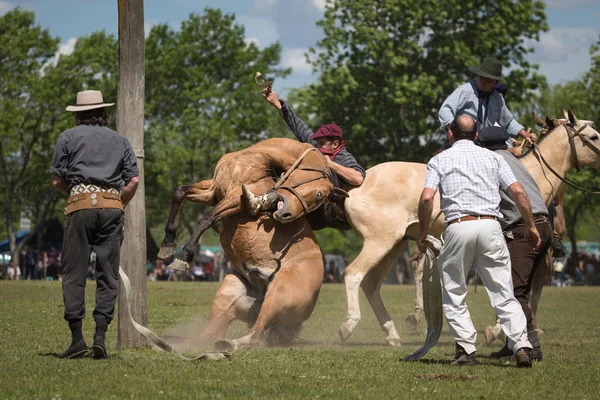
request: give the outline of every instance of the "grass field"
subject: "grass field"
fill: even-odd
[[[408,286],[384,286],[382,290],[384,300],[401,334],[403,346],[397,349],[386,346],[384,337],[365,298],[361,297],[363,319],[346,345],[340,345],[336,330],[345,317],[346,303],[343,285],[324,285],[315,311],[301,333],[301,338],[313,342],[286,349],[262,349],[237,351],[230,361],[186,362],[152,349],[115,351],[117,320],[108,331],[109,360],[60,360],[51,355],[64,351],[70,339],[68,328],[62,317],[63,309],[60,282],[0,281],[0,399],[17,399],[204,398],[351,398],[527,399],[595,399],[600,397],[600,288],[545,288],[539,318],[540,327],[546,332],[543,337],[544,361],[527,370],[503,365],[487,357],[501,345],[484,346],[483,329],[495,319],[483,288],[469,292],[468,301],[473,319],[480,333],[478,351],[480,365],[472,367],[454,367],[449,364],[455,345],[445,329],[438,345],[420,362],[406,363],[401,358],[420,347],[424,338],[424,321],[418,332],[408,331],[403,321],[413,304],[413,288]],[[148,282],[148,327],[159,333],[188,334],[201,329],[218,285],[213,283]],[[94,328],[91,316],[94,302],[93,282],[87,289],[87,317],[84,323],[84,333],[89,345]],[[238,337],[248,332],[244,323],[234,323],[227,337]]]

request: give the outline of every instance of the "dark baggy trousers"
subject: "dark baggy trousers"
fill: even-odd
[[[521,305],[526,318],[528,331],[534,330],[532,322],[533,318],[532,311],[528,304],[528,296],[531,289],[534,274],[539,266],[542,262],[550,245],[553,231],[549,221],[536,222],[536,227],[539,232],[541,239],[541,243],[538,250],[534,250],[530,244],[525,240],[525,233],[527,229],[524,225],[519,225],[511,230],[515,239],[507,241],[511,260],[514,295]]]
[[[93,314],[97,326],[101,325],[106,328],[114,316],[114,308],[119,288],[118,273],[120,261],[120,248],[123,238],[123,229],[124,219],[123,212],[118,209],[85,209],[68,214],[65,221],[64,238],[62,257],[63,278],[62,282],[64,306],[64,317],[70,324],[82,320],[85,316],[85,289],[91,250],[96,251],[96,277],[97,283],[95,308]]]

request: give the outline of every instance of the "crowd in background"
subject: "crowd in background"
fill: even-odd
[[[148,280],[153,281],[221,281],[225,275],[232,271],[231,263],[220,252],[210,256],[199,254],[195,259],[192,267],[187,272],[178,272],[167,268],[162,260],[147,260],[146,273]],[[29,246],[22,256],[20,266],[15,266],[12,260],[8,264],[3,264],[0,270],[0,279],[9,280],[61,280],[61,253],[53,246],[48,252],[37,251]],[[584,252],[580,252],[574,261],[571,256],[554,259],[552,285],[559,286],[600,285],[600,265],[597,255]],[[348,263],[347,259],[342,261],[343,265],[339,265],[333,260],[328,260],[324,259],[323,283],[343,283],[343,269]],[[95,256],[93,252],[88,267],[88,279],[95,280]],[[470,274],[471,284],[476,277],[474,273]]]
[[[586,285],[600,285],[600,266],[597,255],[584,252],[579,252],[577,258],[570,257],[558,258],[554,260],[553,285],[557,286]]]
[[[61,253],[55,247],[51,247],[48,252],[34,250],[32,247],[27,247],[26,251],[22,255],[20,265],[15,265],[14,261],[10,260],[8,264],[3,264],[0,273],[0,279],[13,280],[19,279],[28,280],[61,280]]]

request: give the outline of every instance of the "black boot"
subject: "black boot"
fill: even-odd
[[[92,349],[94,355],[94,359],[107,359],[109,358],[108,354],[106,350],[105,341],[105,334],[108,327],[108,323],[102,319],[97,319],[96,324],[96,331],[94,337],[94,341]]]
[[[84,356],[89,350],[87,345],[83,338],[82,331],[82,321],[74,321],[69,323],[69,327],[71,331],[72,335],[72,341],[68,349],[57,357],[65,359],[79,358]]]
[[[94,342],[92,347],[93,355],[94,359],[108,359],[109,357],[108,353],[107,353],[104,340],[104,336],[97,336],[94,338]]]
[[[509,348],[508,343],[508,339],[507,339],[504,346],[498,351],[490,353],[492,358],[500,359],[513,357],[514,354],[512,350]]]

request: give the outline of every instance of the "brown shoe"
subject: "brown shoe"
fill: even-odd
[[[466,354],[468,353],[457,343],[456,344],[455,355],[452,365],[464,366],[477,365],[476,356],[476,350],[470,354]]]
[[[520,348],[516,353],[515,355],[517,368],[530,368],[532,367],[532,363],[529,354],[529,349],[527,348]]]

